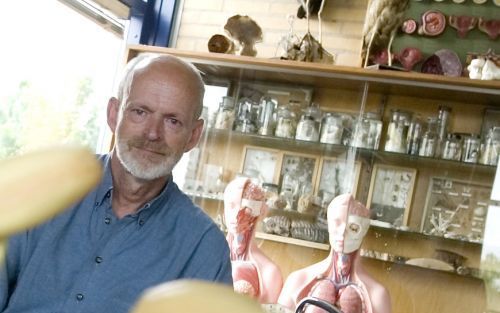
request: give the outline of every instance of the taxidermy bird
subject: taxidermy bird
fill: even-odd
[[[310,16],[316,15],[319,11],[322,6],[323,1],[321,0],[310,0],[308,6],[309,11],[308,11]],[[307,11],[302,2],[297,11],[297,16],[300,20],[307,17]],[[300,0],[298,1],[301,2]]]
[[[368,7],[363,32],[363,46],[361,55],[364,60],[364,67],[368,66],[368,61],[371,51],[378,51],[382,49],[387,49],[389,66],[391,63],[391,49],[392,43],[397,32],[403,21],[405,13],[409,5],[409,0],[371,0]]]

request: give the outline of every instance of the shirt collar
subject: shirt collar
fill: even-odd
[[[102,162],[103,168],[103,177],[101,181],[96,190],[96,206],[100,206],[106,198],[110,198],[113,187],[113,183],[111,171],[111,154],[100,155],[98,159]]]
[[[107,153],[109,154],[101,155],[99,158],[103,165],[103,178],[100,183],[96,190],[96,207],[99,207],[106,199],[111,197],[111,195],[113,188],[113,180],[111,170],[111,153]],[[174,183],[172,175],[169,175],[167,180],[166,185],[162,190],[157,196],[146,203],[134,214],[131,216],[137,216],[146,217],[150,215],[152,210],[149,208],[160,206],[167,201],[169,195],[172,191]]]

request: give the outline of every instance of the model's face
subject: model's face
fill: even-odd
[[[368,230],[370,223],[369,218],[363,217],[356,215],[348,215],[347,217],[343,214],[334,214],[336,215],[329,218],[329,229],[330,243],[334,251],[338,253],[342,253],[346,254],[354,252],[360,248],[362,241]],[[342,210],[338,210],[338,213],[342,213]]]
[[[188,81],[179,78],[174,75],[169,75],[153,69],[149,71],[136,74],[131,85],[128,93],[124,93],[122,108],[117,107],[111,110],[116,110],[116,122],[109,125],[115,130],[117,156],[128,172],[140,179],[151,180],[169,175],[183,153],[191,149],[197,142],[203,126],[203,120],[194,120],[194,113],[199,102],[199,93],[193,91]]]

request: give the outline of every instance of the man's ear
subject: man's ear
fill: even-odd
[[[113,133],[115,133],[116,128],[117,124],[119,111],[120,107],[120,103],[118,99],[114,97],[111,97],[108,102],[107,111],[107,121],[108,125]]]
[[[189,151],[196,146],[200,138],[203,131],[204,121],[203,119],[198,119],[198,120],[194,122],[194,126],[191,132],[191,136],[185,147],[184,152],[188,152]]]

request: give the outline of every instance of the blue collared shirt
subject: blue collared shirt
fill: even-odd
[[[110,155],[100,157],[104,165],[104,176],[102,182],[81,201],[50,221],[29,231],[16,235],[9,240],[6,261],[0,268],[0,312],[9,313],[31,312],[44,313],[75,313],[82,312],[127,313],[146,288],[168,281],[183,278],[199,279],[232,284],[231,267],[228,246],[223,234],[208,216],[180,191],[171,178],[162,192],[154,199],[144,205],[137,213],[119,219],[112,213],[111,202],[113,191],[110,164]]]

